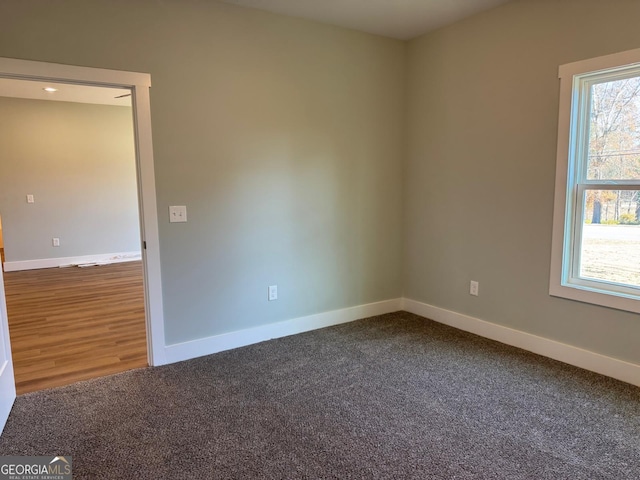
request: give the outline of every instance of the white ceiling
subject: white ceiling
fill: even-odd
[[[33,99],[58,101],[97,104],[125,106],[131,106],[131,97],[114,98],[124,95],[131,94],[130,90],[122,89],[57,83],[0,78],[0,96]],[[47,92],[43,89],[47,87],[51,87],[59,89],[55,92]]]
[[[225,3],[238,5],[296,17],[305,18],[321,22],[403,40],[407,40],[474,14],[508,2],[510,0],[221,0]]]

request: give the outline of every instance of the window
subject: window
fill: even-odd
[[[560,108],[550,290],[552,295],[640,313],[640,49],[560,66]]]

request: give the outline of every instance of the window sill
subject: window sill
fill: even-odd
[[[599,289],[593,287],[571,284],[561,285],[563,284],[551,284],[549,291],[550,295],[553,296],[620,310],[636,313],[640,313],[640,298],[630,295]]]

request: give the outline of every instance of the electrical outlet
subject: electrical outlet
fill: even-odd
[[[56,237],[55,236],[52,240],[52,243],[53,247],[59,247],[60,245],[60,239]]]
[[[27,194],[26,199],[27,197],[27,203],[34,203],[34,195],[32,194]]]
[[[475,281],[471,281],[470,284],[470,292],[469,290],[470,295],[477,296],[479,295],[479,282]]]
[[[277,300],[278,296],[277,289],[277,285],[273,285],[268,287],[268,300],[270,301]]]

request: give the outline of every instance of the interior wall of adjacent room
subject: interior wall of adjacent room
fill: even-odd
[[[192,0],[169,1],[75,0],[22,2],[11,0],[0,2],[0,56],[151,73],[151,101],[166,337],[168,345],[336,309],[400,297],[401,293],[402,178],[404,66],[405,44],[398,41],[307,21],[218,3]],[[169,205],[187,205],[188,223],[168,223]],[[279,300],[267,302],[267,286],[278,284]]]
[[[636,27],[640,12],[640,2],[621,0],[576,0],[554,1],[518,0],[408,42],[408,146],[406,167],[404,287],[405,296],[422,302],[635,363],[640,363],[638,315],[549,296],[549,279],[559,97],[558,65],[640,47],[640,30]],[[480,281],[480,296],[469,296],[469,280]]]
[[[132,112],[130,107],[0,97],[0,109],[3,121],[0,125],[0,211],[3,215],[6,262],[140,251],[140,241],[134,140],[133,135]],[[60,239],[60,247],[54,247],[51,240],[55,237]],[[26,194],[34,195],[34,203],[27,203]]]

